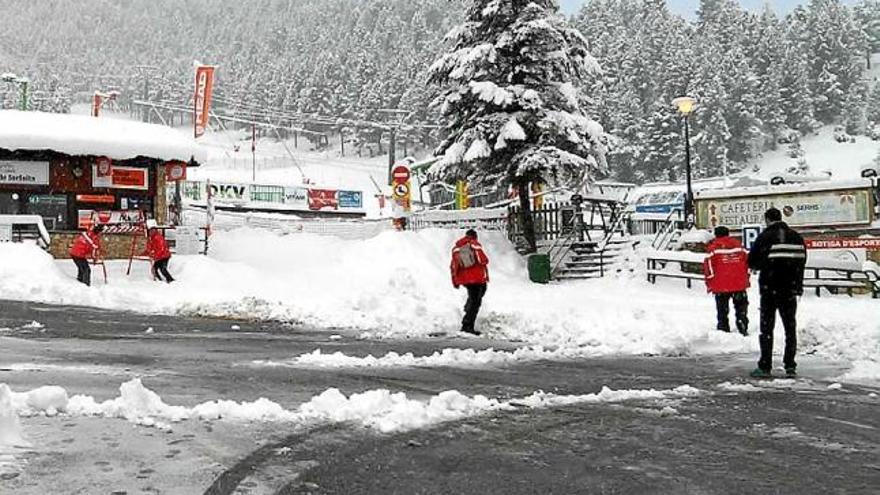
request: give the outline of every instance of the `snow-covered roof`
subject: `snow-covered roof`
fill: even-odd
[[[872,187],[872,181],[868,179],[858,179],[860,180],[840,181],[829,181],[771,186],[749,187],[730,189],[708,190],[695,193],[695,199],[712,199],[738,197],[744,197],[768,195],[775,195],[797,193],[869,188]]]
[[[97,118],[89,116],[3,110],[0,114],[0,148],[10,150],[50,150],[73,156],[83,155],[104,156],[117,160],[133,159],[140,156],[168,161],[173,160],[188,161],[192,159],[199,163],[205,163],[207,156],[205,149],[191,137],[170,127],[118,119]]]

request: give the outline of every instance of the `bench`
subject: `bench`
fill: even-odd
[[[647,255],[647,276],[650,283],[655,284],[658,277],[685,279],[688,288],[692,288],[693,281],[697,280],[704,283],[706,278],[702,272],[702,264],[705,259],[706,255],[702,253],[695,253],[687,251],[656,251]],[[683,271],[685,264],[694,264],[699,266],[699,273],[691,273]],[[678,265],[679,271],[669,271],[665,269],[669,264]]]
[[[804,277],[804,288],[815,289],[817,297],[821,296],[821,290],[825,289],[830,294],[839,294],[844,291],[851,297],[855,290],[870,290],[873,298],[880,298],[880,272],[869,268],[856,261],[844,261],[808,256]],[[704,253],[696,253],[685,251],[657,251],[647,254],[647,280],[654,285],[658,277],[685,279],[688,288],[692,288],[694,280],[705,283],[705,278],[702,272],[702,264],[706,256]],[[685,264],[692,264],[700,267],[700,273],[690,273],[683,270]],[[678,265],[678,271],[669,271],[666,267],[671,264]]]
[[[13,242],[21,242],[25,240],[32,240],[36,241],[38,245],[44,249],[48,249],[51,239],[41,216],[37,215],[0,215],[0,226],[10,229],[8,232]]]

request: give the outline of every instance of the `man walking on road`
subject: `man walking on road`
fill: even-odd
[[[484,296],[486,292],[489,278],[488,273],[488,258],[478,240],[476,231],[468,230],[463,238],[457,241],[452,252],[451,271],[453,286],[457,289],[463,285],[467,290],[468,295],[461,331],[475,335],[481,335],[475,328],[475,322]]]
[[[757,239],[749,254],[748,262],[751,269],[760,271],[759,283],[761,296],[760,309],[760,340],[761,355],[757,368],[751,373],[754,378],[771,378],[773,345],[773,335],[777,311],[781,317],[785,333],[785,348],[783,362],[787,377],[796,377],[797,326],[796,319],[798,297],[803,294],[803,280],[807,255],[804,238],[782,221],[782,214],[777,208],[770,208],[765,214],[767,228]]]
[[[748,336],[748,307],[749,303],[746,291],[750,285],[747,252],[740,241],[730,236],[730,232],[728,228],[720,226],[715,229],[715,238],[708,246],[708,254],[703,267],[708,291],[715,295],[717,314],[717,329],[726,332],[730,332],[729,310],[731,299],[734,306],[736,327],[740,334]]]

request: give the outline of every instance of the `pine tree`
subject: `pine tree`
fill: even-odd
[[[445,180],[467,179],[477,186],[512,184],[519,190],[528,250],[536,251],[536,243],[530,212],[528,186],[532,181],[578,188],[602,162],[602,127],[586,116],[576,91],[587,75],[600,70],[588,52],[584,37],[557,14],[557,0],[473,0],[465,22],[450,33],[451,51],[441,57],[430,69],[430,82],[441,87],[440,110],[448,120],[448,137],[435,152],[442,159],[431,171]]]

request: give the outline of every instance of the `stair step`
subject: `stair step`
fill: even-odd
[[[586,274],[570,273],[561,273],[553,277],[557,280],[582,280],[597,279],[601,278],[599,273]]]
[[[567,267],[559,270],[559,273],[563,274],[567,273],[574,274],[584,274],[599,273],[603,271],[603,267],[599,266],[586,266],[582,267]]]

